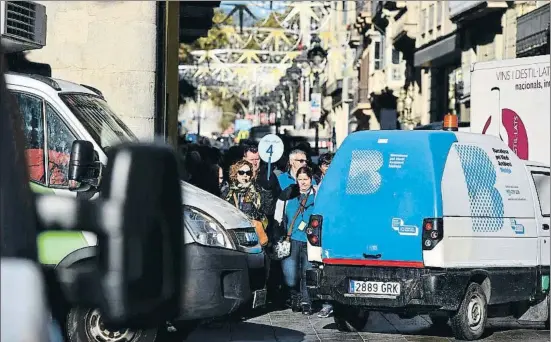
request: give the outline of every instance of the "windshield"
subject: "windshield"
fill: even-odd
[[[121,120],[120,120],[109,106],[106,101],[99,97],[94,95],[82,93],[67,93],[59,95],[63,102],[68,106],[71,111],[83,125],[93,138],[100,146],[104,152],[110,147],[125,142],[138,140],[135,136]]]

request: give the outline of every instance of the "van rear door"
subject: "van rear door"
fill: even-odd
[[[539,257],[538,264],[548,266],[550,265],[550,255],[549,251],[550,241],[550,210],[551,180],[549,168],[528,166],[534,186],[532,190],[534,195],[535,211],[536,220],[538,225],[538,259]]]
[[[315,213],[323,216],[321,240],[323,262],[329,264],[417,267],[423,267],[422,238],[423,219],[441,217],[442,210],[441,191],[441,181],[445,163],[450,147],[457,140],[452,132],[432,131],[366,131],[351,134],[339,149],[325,178],[316,199]]]

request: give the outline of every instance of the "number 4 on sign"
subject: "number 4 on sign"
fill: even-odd
[[[273,151],[273,145],[270,145],[266,151],[269,155],[268,166],[267,179],[269,182],[271,170],[271,162]]]

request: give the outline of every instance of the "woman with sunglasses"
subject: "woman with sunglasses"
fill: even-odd
[[[307,249],[307,239],[305,229],[307,227],[310,216],[313,212],[314,203],[316,192],[313,186],[313,171],[307,166],[303,166],[298,169],[296,173],[296,182],[294,186],[298,185],[299,195],[291,199],[285,201],[279,200],[276,206],[276,212],[275,219],[280,225],[282,221],[286,231],[286,238],[291,244],[290,255],[281,261],[285,282],[290,292],[291,306],[294,312],[301,311],[306,315],[311,315],[312,311],[311,300],[308,294],[306,286],[306,271],[312,267],[308,260]]]
[[[263,210],[266,200],[263,194],[253,181],[253,165],[249,162],[245,160],[240,160],[231,165],[229,174],[230,182],[229,187],[224,188],[221,197],[242,211],[247,217],[253,221],[261,245],[264,246],[268,243],[265,231],[267,220]]]

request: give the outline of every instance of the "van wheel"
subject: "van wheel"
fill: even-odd
[[[66,324],[68,340],[72,342],[155,342],[157,334],[157,329],[141,330],[132,330],[128,329],[116,330],[109,330],[105,328],[101,315],[97,309],[75,308],[70,310],[68,315]]]
[[[471,283],[468,287],[464,298],[458,310],[451,318],[451,325],[455,338],[459,340],[475,340],[481,337],[484,331],[487,321],[487,298],[481,286],[476,283]]]
[[[336,325],[338,330],[344,332],[355,332],[362,331],[367,323],[369,316],[369,311],[361,308],[350,307],[342,306],[335,306],[334,309],[334,321]]]
[[[447,325],[449,320],[449,316],[445,314],[440,314],[430,313],[429,316],[431,320],[433,325],[438,327]]]

